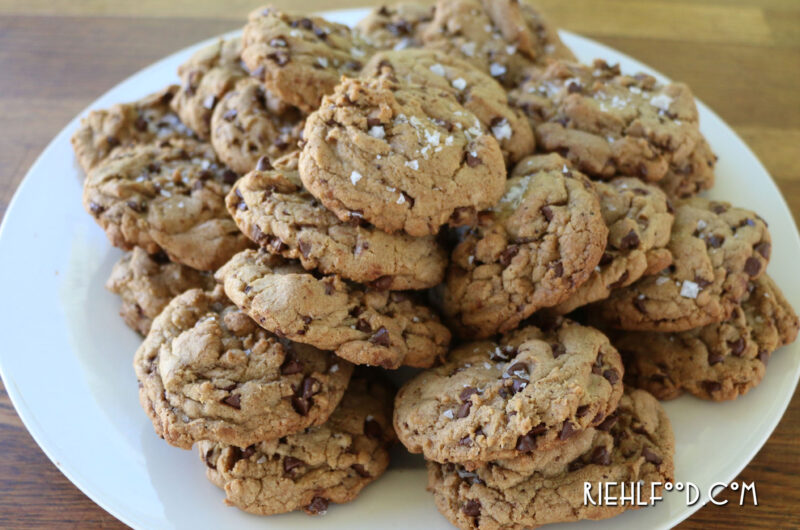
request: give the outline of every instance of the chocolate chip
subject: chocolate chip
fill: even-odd
[[[638,297],[638,296],[633,299],[633,304],[636,309],[643,314],[647,314],[646,306],[645,304],[645,300]]]
[[[749,276],[753,277],[758,275],[761,270],[761,262],[758,258],[754,257],[748,257],[744,265],[744,270]]]
[[[632,228],[620,241],[620,249],[625,250],[633,249],[638,247],[640,243],[639,237]]]
[[[545,423],[540,423],[524,435],[519,437],[516,444],[516,450],[523,452],[530,452],[536,447],[536,438],[537,437],[545,433],[547,429]]]
[[[89,208],[92,214],[97,215],[101,214],[105,211],[105,207],[102,206],[94,202],[90,202],[89,204]]]
[[[609,287],[612,289],[618,289],[624,286],[626,281],[629,279],[629,271],[625,270],[618,280],[610,284]]]
[[[654,452],[647,447],[643,447],[642,454],[647,462],[651,463],[657,466],[662,463],[662,458]]]
[[[728,207],[720,203],[712,202],[711,205],[711,209],[714,213],[719,214],[721,214],[727,211]]]
[[[309,513],[314,514],[322,514],[326,512],[328,508],[329,504],[328,500],[324,498],[319,496],[315,496],[307,507],[306,509]]]
[[[131,200],[126,203],[129,208],[134,211],[138,213],[142,213],[146,208],[146,206],[145,205],[132,200]]]
[[[232,121],[237,117],[238,111],[235,109],[228,109],[222,116],[222,118],[226,121]]]
[[[517,255],[519,251],[519,245],[510,245],[505,248],[501,253],[499,257],[501,264],[506,267],[510,264],[513,257]]]
[[[709,366],[712,366],[719,363],[723,362],[724,358],[724,356],[720,354],[709,352],[707,359],[708,361]]]
[[[289,54],[280,50],[279,52],[274,52],[267,55],[266,57],[274,62],[279,66],[283,66],[287,64],[290,60]]]
[[[120,140],[113,136],[107,136],[106,141],[110,148],[111,147],[115,147],[119,145],[120,145]]]
[[[694,280],[698,285],[701,289],[705,288],[713,283],[713,281],[697,276],[696,275]]]
[[[574,424],[571,421],[567,420],[563,423],[561,430],[559,434],[559,440],[565,440],[572,436],[577,430]]]
[[[472,153],[468,152],[465,157],[466,162],[468,166],[472,168],[476,167],[482,163],[482,160],[478,157],[473,155]]]
[[[770,355],[768,351],[764,349],[760,350],[757,356],[760,361],[765,365],[766,365],[769,359],[769,355]]]
[[[480,501],[473,499],[469,499],[462,507],[462,512],[466,515],[470,517],[476,517],[480,516],[481,510],[481,505]]]
[[[515,375],[518,372],[523,372],[528,375],[529,369],[527,364],[523,362],[517,362],[507,368],[506,372],[511,375]]]
[[[392,285],[394,278],[390,275],[385,275],[372,282],[370,285],[373,288],[380,291],[384,291],[389,289]]]
[[[611,430],[612,427],[616,424],[618,420],[617,416],[612,414],[607,417],[600,423],[596,427],[598,430],[607,432]]]
[[[258,160],[256,166],[256,170],[261,171],[267,171],[273,169],[273,167],[270,162],[269,158],[265,156],[261,156]]]
[[[356,324],[356,329],[364,333],[371,333],[372,329],[370,325],[367,321],[363,319],[359,319]]]
[[[391,343],[388,330],[385,327],[381,326],[371,338],[370,336],[369,342],[379,345],[389,347]]]
[[[702,383],[705,390],[710,394],[714,394],[712,393],[717,392],[722,389],[721,383],[714,381],[707,380]]]
[[[139,116],[135,121],[134,123],[134,127],[140,132],[144,132],[146,131],[148,127],[148,123],[147,122],[143,117]]]
[[[578,83],[574,82],[570,82],[567,86],[567,89],[568,93],[578,93],[582,92],[582,86]]]
[[[725,238],[721,236],[715,235],[711,235],[706,238],[706,242],[707,246],[713,248],[717,248],[721,247],[724,242]]]
[[[468,386],[463,389],[459,394],[459,398],[462,402],[466,402],[470,400],[470,397],[478,392],[475,387]]]
[[[332,284],[332,280],[328,280],[322,282],[325,294],[327,295],[331,295],[334,291],[335,290],[333,285]]]
[[[321,391],[322,385],[318,380],[312,377],[307,377],[302,381],[301,392],[301,397],[305,399],[310,399],[314,395]]]
[[[458,443],[459,446],[464,446],[469,447],[473,445],[473,442],[470,436],[464,436],[466,437],[461,438]]]
[[[545,205],[540,208],[540,211],[549,223],[552,220],[554,215],[552,210],[549,206]]]
[[[209,449],[206,453],[204,459],[207,466],[208,467],[212,469],[216,469],[217,467],[214,461],[213,460],[213,449]]]
[[[580,418],[586,415],[589,411],[589,405],[580,405],[576,410],[576,418]]]
[[[733,341],[728,341],[727,344],[731,351],[732,355],[737,356],[741,356],[744,350],[745,346],[745,340],[740,336],[737,340]]]
[[[230,185],[234,184],[238,179],[238,175],[233,171],[227,168],[222,175],[223,182]]]
[[[561,278],[563,275],[564,270],[563,269],[563,265],[560,259],[557,261],[549,265],[549,268],[553,270],[556,278]]]
[[[551,344],[551,348],[553,357],[556,358],[566,353],[566,351],[565,347],[561,344]]]
[[[469,415],[471,407],[471,401],[468,401],[459,406],[456,413],[456,418],[460,419],[465,417]]]
[[[354,464],[350,467],[361,477],[366,478],[370,478],[371,476],[366,470],[363,465],[359,464]]]
[[[236,409],[241,409],[241,394],[230,394],[230,395],[222,399],[220,402]]]
[[[511,381],[511,389],[514,394],[518,393],[526,387],[528,383],[527,381],[517,378],[513,378],[508,381]],[[504,396],[504,398],[506,397],[508,396]]]
[[[308,258],[311,252],[312,246],[311,244],[306,242],[302,240],[301,240],[299,241],[298,242],[298,247],[300,251],[304,258]]]
[[[307,415],[312,405],[311,401],[300,396],[296,395],[292,397],[291,402],[293,409],[299,414],[303,416]]]
[[[295,458],[291,456],[285,456],[283,462],[283,467],[284,473],[288,474],[292,474],[293,470],[305,464],[302,460]]]
[[[382,439],[383,435],[383,430],[380,424],[375,420],[369,417],[365,420],[364,427],[364,434],[369,438],[373,439],[378,440]]]
[[[771,244],[768,242],[760,242],[753,248],[762,255],[765,259],[769,259],[771,252]]]
[[[601,446],[595,448],[590,457],[592,463],[598,465],[610,465],[611,461],[611,457],[608,451],[605,447]]]
[[[603,377],[608,380],[610,384],[615,385],[619,380],[619,375],[617,371],[613,369],[608,369],[602,372]]]

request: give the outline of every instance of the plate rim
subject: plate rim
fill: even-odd
[[[72,118],[52,139],[39,154],[31,165],[18,185],[8,204],[0,226],[0,249],[11,218],[24,189],[30,182],[30,177],[38,168],[44,159],[64,141],[69,142],[70,134],[77,124],[90,110],[101,107],[111,94],[146,70],[155,69],[177,56],[213,43],[220,39],[241,35],[242,27],[207,38],[173,52],[141,68],[113,85]],[[37,445],[58,470],[77,488],[97,505],[123,523],[134,528],[141,528],[143,524],[134,514],[124,514],[114,506],[100,498],[99,492],[90,491],[81,475],[80,471],[60,462],[52,452],[54,446],[42,442],[47,438],[44,427],[40,427],[32,409],[26,405],[24,397],[17,387],[0,356],[0,374],[15,412]],[[695,97],[698,107],[718,120],[743,148],[744,154],[756,162],[758,166],[769,178],[769,182],[775,189],[783,207],[788,211],[792,220],[791,232],[796,246],[800,248],[800,232],[791,209],[772,175],[759,158],[737,132],[710,107]],[[794,375],[794,386],[792,392],[787,392],[779,406],[781,413],[775,417],[746,458],[730,468],[736,471],[729,473],[724,482],[729,483],[747,467],[768,441],[783,418],[796,391],[800,376],[800,363]],[[627,54],[598,41],[564,29],[558,29],[559,34],[620,57],[638,69],[652,74],[661,82],[672,81],[659,71]],[[672,527],[687,519],[706,505],[710,499],[703,493],[701,501],[664,522],[663,527]],[[365,14],[370,6],[321,11],[313,14],[324,18],[342,16],[354,17]]]

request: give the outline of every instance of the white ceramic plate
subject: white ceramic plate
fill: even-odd
[[[422,459],[398,449],[391,470],[350,505],[332,507],[322,522],[297,513],[262,519],[222,505],[223,493],[205,479],[204,468],[194,452],[172,448],[157,437],[138,403],[136,380],[130,363],[139,339],[117,316],[119,300],[102,287],[121,251],[111,247],[102,231],[81,206],[81,177],[68,140],[79,122],[77,117],[54,139],[31,168],[12,201],[0,231],[0,291],[4,299],[0,330],[5,343],[0,351],[0,370],[10,397],[30,433],[57,467],[90,498],[122,521],[136,528],[298,528],[318,524],[328,528],[450,528],[425,490],[426,480]],[[629,512],[605,522],[580,523],[580,528],[667,528],[686,518],[708,500],[707,490],[711,483],[732,481],[762,446],[779,421],[793,393],[800,373],[800,345],[796,344],[773,356],[763,384],[733,403],[713,404],[686,396],[665,404],[677,438],[676,480],[696,482],[704,496],[694,507],[687,507],[682,494],[673,493],[655,507]],[[795,308],[800,306],[800,287],[795,276],[800,257],[800,241],[790,211],[767,172],[743,142],[711,111],[700,103],[702,130],[721,159],[717,168],[718,183],[710,195],[752,208],[769,221],[775,248],[769,270]],[[101,109],[114,103],[135,100],[176,80],[175,68],[203,43],[170,56],[132,76],[90,105]],[[563,40],[585,62],[599,56],[629,72],[653,70],[609,48],[563,31]],[[365,14],[364,9],[328,13],[330,19],[351,25]]]

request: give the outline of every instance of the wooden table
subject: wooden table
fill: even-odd
[[[800,213],[800,89],[800,0],[539,0],[539,4],[561,26],[608,44],[660,70],[669,77],[689,83],[697,96],[709,105],[748,142],[777,181],[797,218]],[[202,39],[241,26],[249,10],[259,5],[251,0],[176,0],[164,6],[162,0],[57,2],[49,0],[0,0],[0,217],[4,212],[16,187],[38,154],[61,128],[95,98],[132,73],[171,52]],[[119,527],[123,526],[76,489],[48,460],[23,427],[5,393],[0,386],[0,527]],[[759,506],[734,506],[739,495],[727,490],[719,497],[732,500],[728,507],[706,506],[681,526],[685,528],[731,527],[762,528],[800,528],[800,393],[761,452],[742,473],[738,480],[757,482]],[[312,11],[379,3],[374,0],[273,0],[275,6]]]

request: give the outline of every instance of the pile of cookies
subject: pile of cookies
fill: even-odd
[[[442,514],[461,528],[526,528],[554,522],[611,517],[632,506],[585,505],[583,484],[610,481],[641,485],[645,502],[653,484],[673,481],[675,444],[669,421],[658,401],[688,392],[707,400],[734,399],[761,382],[770,353],[795,339],[799,320],[766,271],[772,244],[765,220],[744,208],[696,196],[713,185],[716,158],[699,130],[698,113],[689,87],[627,72],[603,61],[581,65],[537,10],[518,0],[440,0],[433,6],[402,4],[375,9],[353,29],[314,17],[261,8],[251,14],[241,37],[218,42],[198,52],[177,70],[181,81],[141,100],[89,113],[72,139],[77,159],[86,172],[83,203],[114,245],[129,251],[115,266],[106,286],[121,297],[124,322],[146,337],[133,358],[140,400],[158,435],[177,448],[197,446],[209,479],[225,491],[226,502],[250,513],[271,514],[300,510],[321,515],[330,504],[350,501],[389,466],[389,447],[396,440],[428,461],[429,487]],[[403,366],[419,369],[397,392],[385,375]]]

